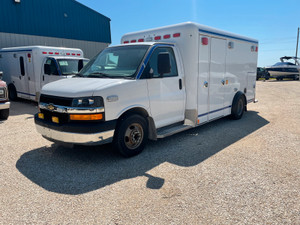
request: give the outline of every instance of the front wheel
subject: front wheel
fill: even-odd
[[[148,128],[147,122],[145,118],[139,115],[130,115],[121,120],[119,125],[116,130],[113,142],[114,147],[124,156],[126,157],[130,157],[139,154],[144,149],[145,145],[148,135]]]

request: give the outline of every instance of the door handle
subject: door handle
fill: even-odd
[[[182,87],[182,79],[179,79],[179,88],[181,91]]]
[[[44,80],[44,74],[43,76],[43,82]]]
[[[208,87],[208,82],[206,80],[204,83],[204,87]]]

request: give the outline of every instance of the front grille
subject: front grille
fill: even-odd
[[[67,114],[55,112],[53,112],[46,110],[42,109],[40,110],[44,115],[44,120],[47,121],[52,122],[52,117],[54,116],[59,118],[59,123],[61,124],[68,123],[69,121],[69,115]]]
[[[40,102],[45,103],[49,103],[47,104],[51,103],[55,105],[66,106],[70,106],[70,107],[72,106],[73,98],[60,97],[56,96],[44,95],[42,94],[40,97]]]

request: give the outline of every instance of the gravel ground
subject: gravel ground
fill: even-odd
[[[44,139],[36,132],[32,116],[38,111],[35,103],[24,101],[12,102],[10,118],[6,121],[0,121],[0,155],[0,224],[300,224],[300,81],[258,81],[257,86],[257,97],[260,103],[248,105],[248,111],[241,120],[235,121],[225,118],[156,142],[150,142],[142,154],[130,159],[123,158],[111,150],[111,145],[96,147],[77,147],[73,149],[56,145]]]

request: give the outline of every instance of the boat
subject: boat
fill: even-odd
[[[269,73],[271,77],[275,78],[278,80],[283,80],[283,78],[291,78],[295,80],[299,79],[300,67],[300,58],[291,56],[285,56],[280,58],[280,62],[277,63],[272,66],[266,68],[266,69]]]

